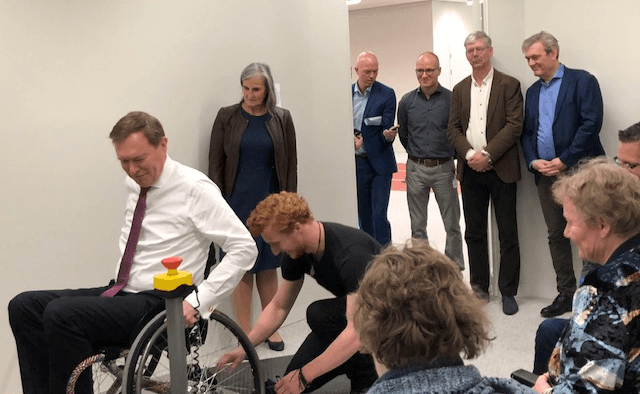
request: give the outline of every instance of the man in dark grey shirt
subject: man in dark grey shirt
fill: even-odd
[[[455,153],[446,136],[449,113],[451,92],[439,85],[438,80],[441,70],[438,57],[433,52],[425,52],[418,57],[416,64],[416,76],[420,87],[404,95],[399,104],[397,117],[400,126],[398,133],[401,142],[408,154],[408,158],[406,170],[407,198],[411,224],[412,237],[428,239],[426,230],[429,198],[430,192],[433,189],[440,211],[447,235],[446,240],[445,254],[455,262],[463,271],[464,265],[460,224],[460,210],[453,158]]]

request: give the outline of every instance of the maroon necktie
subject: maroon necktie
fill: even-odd
[[[129,275],[137,245],[138,240],[140,233],[142,221],[144,217],[146,206],[146,197],[149,187],[141,188],[141,189],[138,201],[135,209],[130,232],[123,256],[121,262],[116,283],[109,289],[102,293],[102,296],[107,297],[112,297],[118,293],[126,284],[129,278]]]

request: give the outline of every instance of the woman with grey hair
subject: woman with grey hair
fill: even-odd
[[[567,224],[564,233],[577,247],[581,259],[598,264],[597,268],[587,274],[581,286],[574,295],[572,316],[552,354],[549,363],[549,372],[540,376],[533,389],[541,393],[640,393],[640,387],[640,239],[640,179],[604,158],[597,158],[582,165],[574,172],[558,180],[553,187],[553,195],[556,201],[562,205]]]
[[[240,81],[243,95],[240,103],[220,109],[214,122],[211,136],[209,156],[209,177],[220,187],[225,198],[241,220],[246,223],[248,216],[258,203],[272,193],[283,191],[297,192],[297,161],[295,129],[289,110],[277,107],[273,79],[268,65],[261,63],[251,63],[242,71]],[[236,289],[232,298],[238,323],[248,333],[251,327],[251,303],[254,276],[263,309],[271,301],[278,288],[277,268],[280,264],[278,256],[274,256],[269,247],[260,237],[256,237],[259,255],[253,270],[246,273]],[[272,350],[284,350],[284,343],[277,332],[266,341]]]

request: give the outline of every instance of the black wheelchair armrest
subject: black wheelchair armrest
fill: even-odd
[[[511,378],[515,380],[528,387],[532,387],[535,385],[538,375],[523,369],[520,369],[515,371],[511,374]]]

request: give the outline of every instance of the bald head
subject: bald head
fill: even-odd
[[[356,64],[354,69],[358,77],[358,81],[357,82],[359,90],[363,92],[374,83],[377,77],[378,71],[378,62],[377,58],[373,53],[369,52],[363,52],[358,56]]]
[[[417,63],[421,62],[430,61],[435,61],[436,66],[439,67],[439,58],[432,52],[428,51],[423,53],[418,57],[417,62]]]
[[[416,77],[424,94],[428,97],[438,89],[438,78],[441,72],[438,56],[431,52],[425,52],[419,56],[416,62]]]

